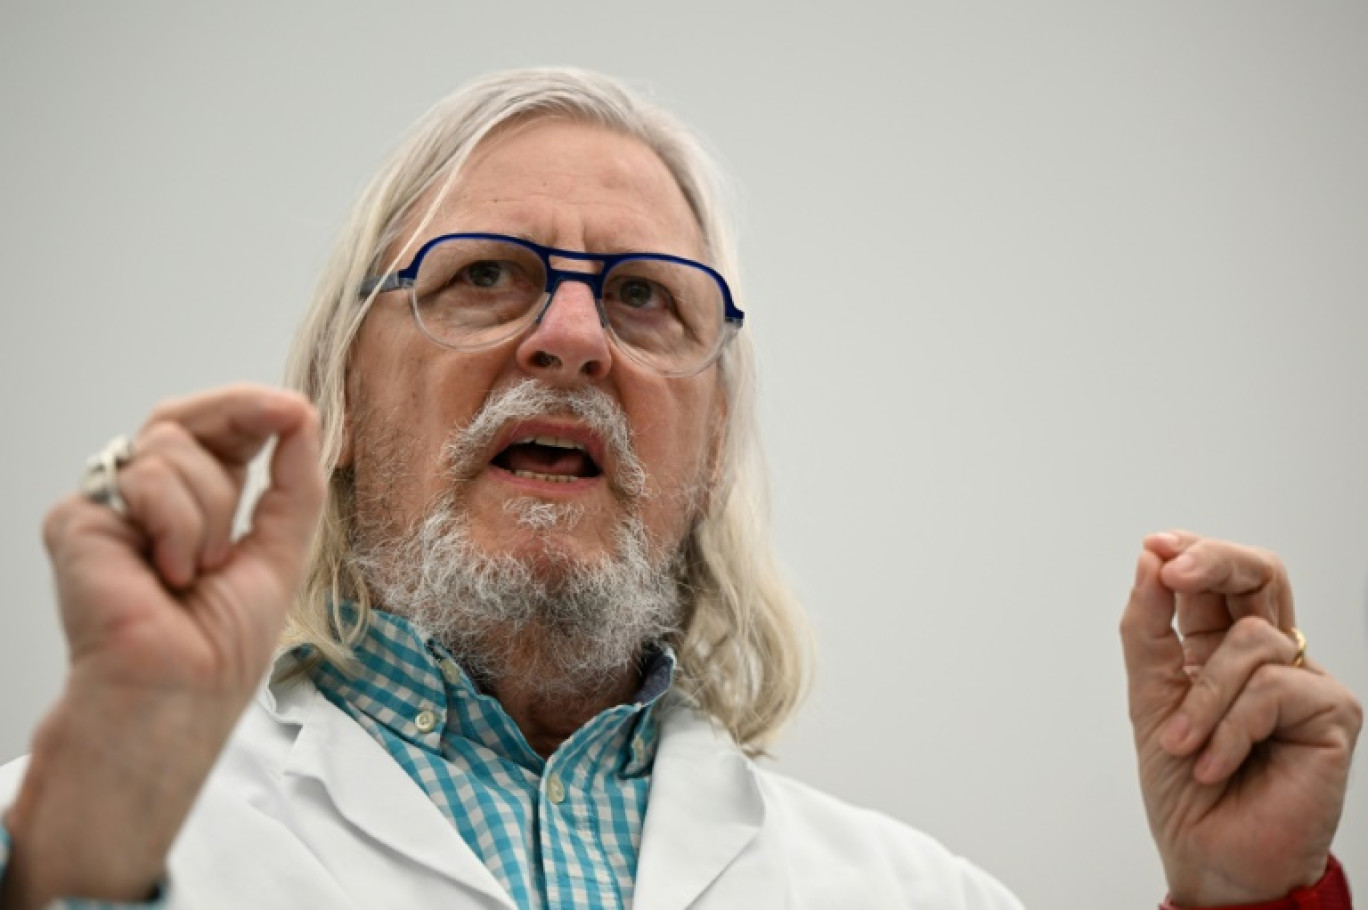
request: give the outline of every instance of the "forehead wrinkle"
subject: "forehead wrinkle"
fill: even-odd
[[[692,223],[687,242],[680,244],[677,231],[669,231],[671,238],[663,237],[645,207],[626,207],[606,216],[586,213],[585,206],[568,206],[553,196],[496,201],[466,209],[458,204],[444,209],[430,231],[432,236],[461,231],[500,233],[542,245],[580,252],[611,254],[639,252],[666,253],[696,259],[702,256],[701,234]],[[553,204],[537,205],[538,198]]]
[[[611,152],[593,155],[589,168],[574,166],[587,161],[581,150],[573,149],[563,160],[552,154],[529,157],[524,148],[502,157],[499,151],[545,122],[531,122],[487,137],[464,164],[463,172],[437,207],[424,239],[446,233],[480,231],[509,234],[549,246],[605,253],[628,252],[662,252],[698,259],[704,255],[703,231],[684,192],[664,161],[642,141],[599,127],[580,125],[587,132],[612,137]],[[534,174],[527,174],[529,162],[540,169]]]

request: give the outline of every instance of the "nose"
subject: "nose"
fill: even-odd
[[[588,380],[597,381],[605,377],[611,368],[611,350],[592,291],[586,282],[575,280],[562,280],[556,287],[540,320],[518,346],[516,356],[523,369],[551,384],[567,386]]]

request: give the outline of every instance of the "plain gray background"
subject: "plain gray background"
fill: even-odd
[[[19,754],[62,680],[64,656],[38,529],[47,504],[71,490],[84,457],[162,398],[235,379],[277,380],[289,337],[344,209],[405,126],[454,85],[490,68],[563,62],[603,69],[647,89],[703,132],[733,173],[743,195],[748,327],[760,342],[779,547],[818,625],[824,655],[816,694],[777,752],[779,769],[918,825],[996,873],[1035,908],[1153,907],[1164,890],[1136,791],[1116,626],[1143,533],[1175,525],[1273,547],[1288,561],[1313,653],[1363,697],[1368,691],[1368,306],[1368,7],[1358,3],[882,4],[590,3],[6,3],[0,10],[0,272],[5,286],[0,351],[5,436],[0,537],[8,593],[0,663],[0,759]],[[1359,767],[1336,848],[1360,888],[1368,887],[1368,783]]]

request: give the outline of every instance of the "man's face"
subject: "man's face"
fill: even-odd
[[[716,366],[690,378],[664,378],[628,358],[604,335],[589,287],[579,282],[562,283],[541,323],[500,345],[476,352],[458,352],[437,345],[418,330],[404,292],[382,294],[367,316],[352,353],[348,386],[348,436],[341,462],[356,469],[358,519],[392,534],[410,531],[441,497],[452,494],[467,520],[471,543],[487,556],[511,555],[531,565],[547,565],[546,553],[577,564],[594,564],[617,549],[615,537],[629,512],[641,519],[652,553],[672,553],[695,520],[701,493],[710,484],[724,410]],[[481,143],[419,240],[454,232],[488,232],[520,236],[551,247],[602,253],[650,251],[704,259],[702,237],[685,198],[664,164],[645,144],[600,127],[547,118],[505,127]],[[620,406],[646,478],[644,494],[632,496],[616,483],[621,453],[585,420],[561,408],[504,424],[474,457],[467,479],[452,478],[443,449],[491,397],[529,380],[558,391],[599,390]],[[575,453],[557,453],[554,446],[517,445],[527,439],[574,441],[593,453],[594,465]],[[562,507],[540,513],[574,515],[576,520],[529,522],[530,502]]]

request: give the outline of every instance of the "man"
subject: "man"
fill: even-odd
[[[748,343],[731,287],[736,262],[707,161],[677,123],[602,77],[566,70],[497,75],[461,90],[432,111],[364,195],[321,284],[295,353],[294,394],[240,386],[162,405],[130,444],[113,444],[92,462],[80,494],[57,505],[45,526],[72,661],[65,691],[35,735],[31,761],[8,772],[7,854],[0,907],[32,907],[62,896],[206,906],[734,907],[805,906],[1017,908],[1003,886],[921,834],[768,773],[752,762],[797,702],[807,670],[801,615],[774,569],[764,524]],[[1284,575],[1271,555],[1178,532],[1146,540],[1123,627],[1144,796],[1175,903],[1188,907],[1348,899],[1330,852],[1362,712],[1350,693],[1307,660]],[[272,437],[271,478],[244,538],[229,533],[249,461]]]

